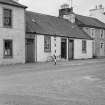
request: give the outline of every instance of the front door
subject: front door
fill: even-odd
[[[62,38],[61,41],[61,58],[66,59],[66,58],[67,53],[66,55],[67,51],[66,50],[68,49],[66,48],[67,46],[66,42],[67,44],[66,39]]]
[[[36,61],[35,60],[35,52],[34,49],[35,51],[34,45],[35,47],[34,43],[34,39],[26,39],[26,62],[28,63]]]
[[[73,59],[74,53],[74,41],[73,40],[69,40],[68,43],[68,57],[69,61],[71,59]]]

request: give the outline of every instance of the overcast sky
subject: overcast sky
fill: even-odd
[[[19,2],[27,6],[28,6],[28,10],[29,10],[40,13],[52,15],[58,16],[58,10],[63,3],[69,3],[70,0],[19,0]],[[97,4],[103,4],[104,7],[105,5],[105,0],[73,0],[73,2],[74,12],[80,14],[85,15],[89,15],[89,10],[90,8],[94,8]]]

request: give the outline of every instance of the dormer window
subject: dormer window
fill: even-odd
[[[10,9],[3,9],[3,26],[6,27],[12,27],[12,10]]]

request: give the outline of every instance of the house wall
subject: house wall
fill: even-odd
[[[53,56],[55,51],[54,42],[54,38],[55,37],[51,36],[51,52],[44,52],[44,35],[37,35],[37,61],[39,62],[48,61],[49,60],[51,56]],[[61,53],[61,38],[60,37],[56,37],[56,54],[58,61],[60,59]]]
[[[86,53],[82,53],[82,39],[74,39],[74,59],[83,59],[92,58],[92,40],[86,40],[87,46],[87,52]]]
[[[40,62],[48,61],[50,58],[50,57],[54,55],[55,48],[54,45],[54,38],[55,37],[51,36],[51,52],[44,52],[44,35],[37,35],[37,61]],[[87,40],[87,53],[86,54],[82,53],[82,39],[74,39],[74,59],[83,59],[92,58],[92,40]],[[57,49],[56,53],[57,59],[60,60],[61,58],[60,59],[61,53],[61,37],[56,37],[56,51]]]
[[[22,8],[15,7],[6,5],[0,4],[0,64],[10,64],[21,63],[25,63],[25,20],[24,9]],[[13,57],[11,58],[4,58],[3,55],[3,45],[4,47],[3,43],[3,39],[4,41],[6,38],[7,40],[10,39],[13,41]],[[3,23],[3,8],[11,9],[12,11],[12,24],[13,22],[12,28],[4,28]]]
[[[93,39],[93,46],[92,44],[93,50],[93,56],[100,57],[101,57],[105,56],[105,30],[104,29],[92,28],[87,27],[83,27],[83,29],[87,34],[88,32],[88,36],[89,34]],[[102,49],[100,44],[103,43],[104,43],[104,48]],[[101,36],[101,33],[102,29],[104,33],[102,38]],[[94,32],[92,32],[92,31],[93,31]],[[93,36],[92,34],[93,33]]]
[[[96,42],[95,48],[96,46],[96,56],[100,57],[101,56],[105,56],[105,29],[104,32],[104,38],[100,38],[100,29],[97,29],[96,31],[95,44]],[[90,16],[98,19],[102,22],[105,23],[105,19],[104,8],[102,5],[101,8],[99,4],[97,7],[97,8],[90,10]],[[104,49],[100,48],[100,43],[104,43],[104,48],[102,48]]]
[[[102,56],[102,57],[105,56],[105,30],[104,30],[104,37],[102,39],[100,33],[102,31],[99,29],[96,30],[96,37],[95,37],[95,48],[96,48],[96,56],[101,57]],[[101,43],[104,43],[104,48],[103,49],[101,48]],[[102,51],[103,50],[103,51]]]

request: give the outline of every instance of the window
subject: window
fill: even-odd
[[[91,30],[91,35],[93,39],[95,36],[95,29],[93,27]]]
[[[100,37],[103,38],[104,38],[104,30],[100,30]]]
[[[104,43],[101,43],[100,46],[102,48],[104,48]]]
[[[4,57],[12,57],[13,54],[12,49],[12,40],[4,40]]]
[[[51,52],[51,37],[49,36],[44,36],[44,51],[47,52]]]
[[[11,27],[12,25],[12,10],[10,9],[3,9],[3,23],[4,27]]]
[[[87,44],[85,40],[82,40],[82,53],[86,53],[86,50]]]

